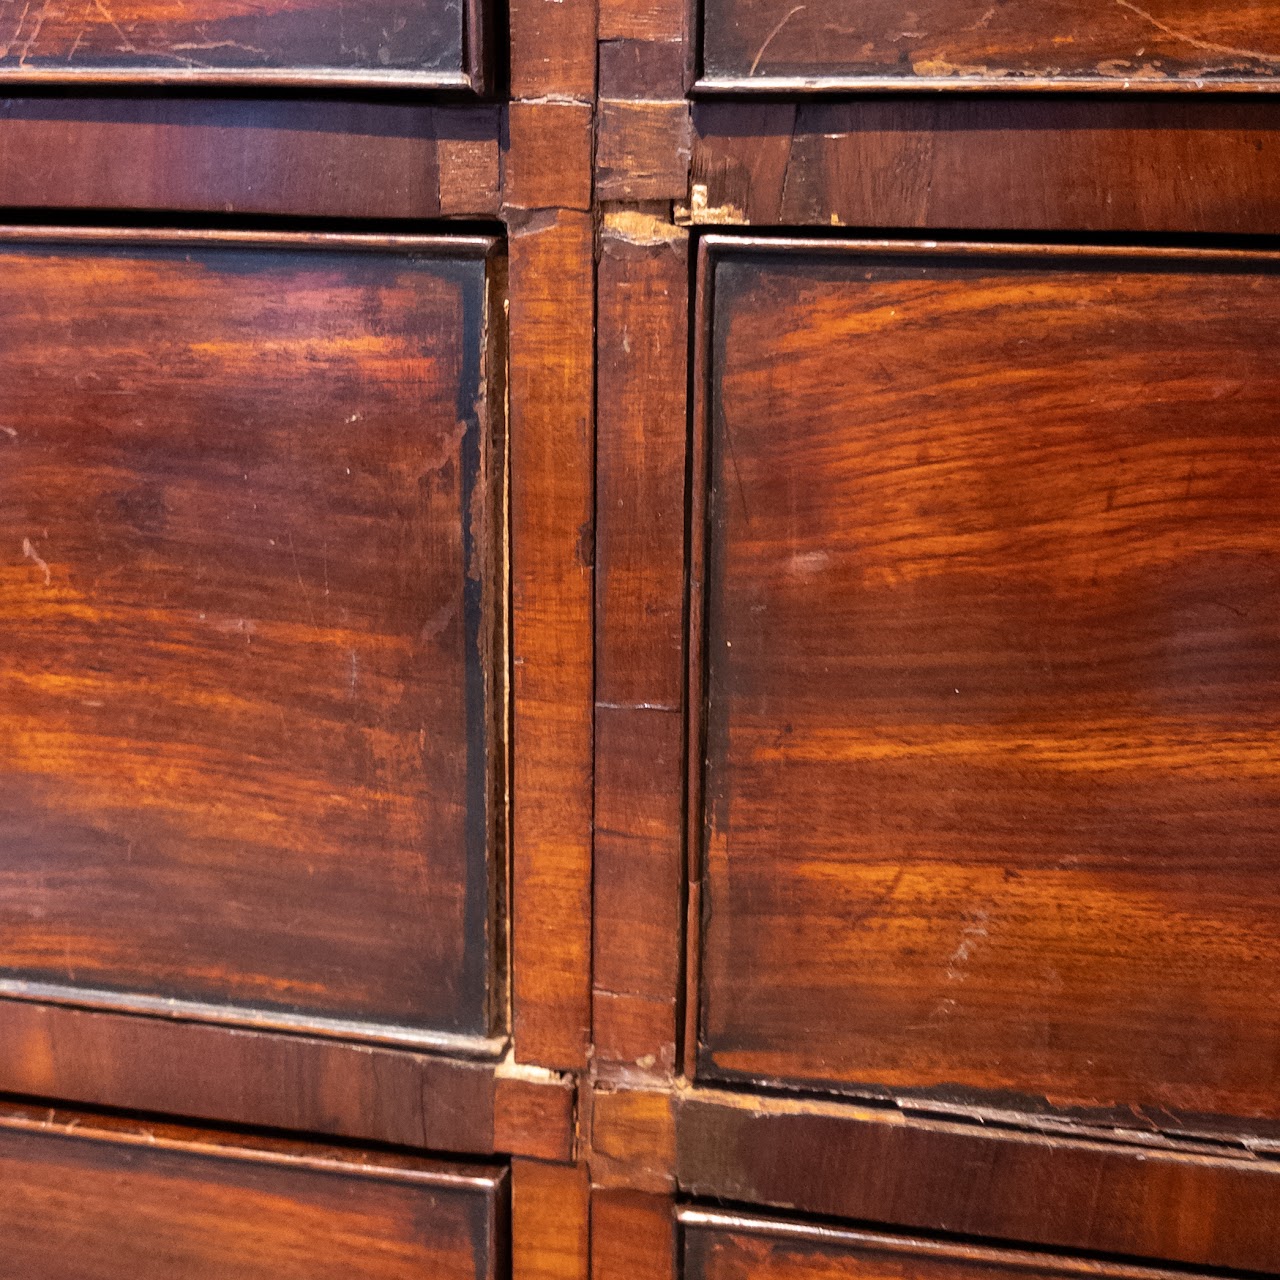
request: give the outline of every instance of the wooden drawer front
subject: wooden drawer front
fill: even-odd
[[[983,1248],[776,1221],[747,1215],[733,1215],[688,1209],[681,1211],[685,1280],[997,1280],[1087,1280],[1171,1280],[1171,1273],[1149,1268],[1053,1257],[1014,1250]]]
[[[974,87],[1018,90],[1033,87],[1140,89],[1195,88],[1204,83],[1249,89],[1268,88],[1280,70],[1280,6],[1270,0],[1239,6],[1223,0],[1150,0],[1144,5],[1119,0],[1107,7],[1066,0],[1048,5],[1029,0],[995,6],[984,0],[879,0],[851,6],[846,0],[701,0],[702,86],[709,89],[779,89]]]
[[[506,1171],[391,1156],[365,1157],[349,1151],[156,1127],[99,1127],[104,1123],[9,1110],[0,1116],[0,1230],[6,1274],[29,1280],[173,1280],[207,1276],[227,1280],[492,1280],[499,1275],[506,1228]]]
[[[159,0],[89,0],[54,0],[41,4],[0,0],[0,80],[229,82],[242,84],[397,85],[481,90],[486,84],[485,22],[479,0],[411,0],[406,4],[369,0],[353,6],[340,0],[186,0],[178,5]]]
[[[705,846],[700,1073],[711,1077],[801,1082],[962,1101],[1280,1118],[1280,774],[1274,764],[1280,721],[1280,366],[1280,261],[1266,255],[858,247],[830,242],[744,244],[722,237],[707,240],[703,262],[710,494],[705,525]]]
[[[502,469],[487,387],[488,240],[39,239],[14,235],[0,244],[0,386],[4,386],[0,522],[0,993],[160,1013],[364,1034],[411,1043],[493,1030],[490,930],[503,693],[497,657],[502,621],[496,486]]]

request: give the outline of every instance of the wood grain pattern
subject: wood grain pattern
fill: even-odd
[[[505,716],[503,680],[493,657],[503,628],[498,492],[502,474],[501,420],[491,421],[486,382],[489,240],[95,236],[49,238],[13,231],[3,244],[5,485],[0,495],[3,708],[0,783],[0,976],[6,993],[258,1025],[263,1022],[421,1044],[498,1029],[491,939]]]
[[[521,100],[558,99],[590,100],[594,97],[596,69],[596,0],[509,0],[510,57],[510,90],[513,97]]]
[[[91,1107],[118,1107],[142,1113],[184,1116],[211,1123],[267,1128],[479,1156],[507,1154],[570,1162],[574,1156],[576,1122],[574,1081],[548,1072],[300,1035],[0,1000],[0,1093],[65,1100]]]
[[[1280,201],[1280,104],[1266,99],[1130,101],[1070,98],[1022,100],[940,97],[841,103],[697,104],[688,218],[695,223],[947,229],[1230,233],[1267,234],[1275,227]]]
[[[1280,13],[1268,0],[1242,5],[1206,0],[1118,0],[1107,7],[1066,0],[1049,5],[1021,2],[992,6],[984,0],[874,0],[851,8],[840,0],[700,0],[702,88],[709,90],[790,90],[848,88],[1119,89],[1219,88],[1264,89],[1274,86],[1280,63]]]
[[[507,112],[508,134],[502,199],[508,208],[522,210],[561,208],[589,211],[592,206],[592,151],[594,112],[590,103],[537,101],[511,103]]]
[[[802,1098],[766,1098],[697,1089],[678,1100],[676,1125],[679,1188],[686,1195],[920,1230],[1181,1263],[1273,1273],[1280,1264],[1280,1162],[1168,1140],[1134,1144],[1074,1139],[974,1123],[954,1123],[903,1114],[892,1108],[875,1109]]]
[[[592,1280],[674,1280],[682,1273],[677,1256],[675,1203],[673,1197],[624,1189],[596,1189],[592,1195],[592,1235],[591,1240]]]
[[[512,1280],[588,1280],[590,1273],[590,1186],[585,1166],[547,1164],[530,1160],[517,1160],[512,1162]]]
[[[617,1086],[601,1083],[594,1090],[591,1111],[591,1174],[593,1187],[646,1192],[659,1195],[671,1195],[676,1189],[676,1114],[675,1097],[670,1089]]]
[[[577,1081],[574,1076],[516,1064],[509,1056],[496,1070],[494,1080],[494,1104],[493,1151],[569,1165],[576,1159],[578,1146]]]
[[[687,193],[691,154],[691,130],[688,104],[682,101],[605,100],[599,102],[596,156],[596,191],[600,200],[648,201],[682,199]]]
[[[5,1189],[0,1215],[6,1271],[25,1280],[163,1280],[178,1276],[218,1276],[222,1280],[410,1279],[428,1275],[446,1280],[498,1280],[504,1250],[506,1171],[247,1137],[234,1139],[164,1126],[103,1122],[91,1117],[6,1106],[0,1117],[0,1177]]]
[[[590,1038],[591,864],[593,735],[592,718],[593,661],[592,642],[594,387],[594,230],[591,214],[551,210],[512,221],[510,242],[511,462],[512,469],[514,772],[512,983],[515,1050],[519,1060],[563,1071],[585,1068]]]
[[[499,208],[499,111],[491,107],[434,107],[394,103],[202,98],[71,97],[0,98],[0,189],[8,206],[32,209],[113,209],[371,218],[495,217]]]
[[[596,790],[594,885],[594,1040],[598,1059],[671,1074],[676,1060],[678,998],[681,970],[683,847],[683,597],[688,309],[688,249],[686,233],[637,215],[606,218],[598,270],[597,393]]]
[[[371,85],[482,90],[486,86],[488,20],[478,4],[457,0],[378,1],[351,8],[333,0],[277,0],[256,6],[239,0],[189,0],[179,6],[162,0],[115,0],[85,4],[75,0],[50,0],[34,5],[22,0],[0,0],[0,81],[124,81],[279,85],[297,83],[360,87]]]
[[[1280,504],[1279,380],[1269,354],[1280,335],[1280,277],[1275,256],[896,248],[825,243],[743,247],[713,239],[701,281],[714,289],[710,368],[706,663],[707,728],[700,1075],[724,1079],[804,1082],[860,1092],[1133,1115],[1231,1115],[1241,1131],[1280,1120],[1280,875],[1272,856],[1280,815],[1271,741],[1280,726],[1276,520]]]
[[[1178,1274],[1151,1268],[923,1240],[688,1208],[679,1213],[683,1230],[685,1274],[689,1280],[833,1280],[978,1280],[989,1275],[1022,1276],[1043,1280],[1055,1277],[1112,1277],[1116,1280],[1156,1280]]]

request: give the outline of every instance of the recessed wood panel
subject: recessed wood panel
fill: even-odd
[[[701,0],[702,87],[713,90],[871,88],[1084,88],[1156,90],[1203,87],[1269,88],[1280,69],[1280,9],[1270,0],[1238,5],[1219,0],[1148,0],[1144,5],[1120,0],[1108,5],[1088,5],[1079,0],[990,4],[984,0],[877,0],[852,6],[844,0]]]
[[[503,732],[500,397],[493,401],[490,240],[221,237],[48,239],[14,233],[1,241],[0,635],[0,994],[428,1044],[496,1030],[493,969]]]
[[[1068,1277],[1123,1280],[1159,1280],[1173,1273],[1140,1267],[893,1236],[687,1208],[680,1212],[683,1235],[684,1274],[690,1280],[984,1280],[988,1277],[1024,1277],[1028,1280],[1064,1280]]]
[[[267,1140],[10,1108],[0,1114],[0,1177],[5,1189],[0,1215],[5,1273],[29,1280],[168,1280],[178,1277],[217,1276],[221,1280],[416,1280],[494,1280],[501,1272],[507,1213],[505,1170]]]
[[[1273,1120],[1280,1118],[1280,777],[1273,764],[1280,719],[1280,377],[1271,354],[1280,340],[1280,278],[1274,256],[758,243],[711,239],[702,264],[709,494],[705,512],[705,783],[700,1074],[991,1105]]]
[[[0,81],[162,81],[186,83],[301,84],[484,89],[487,64],[486,16],[481,0],[370,0],[355,6],[336,0],[274,0],[253,4],[242,0],[188,0],[180,5],[160,0],[49,0],[34,4],[21,0],[0,0]]]

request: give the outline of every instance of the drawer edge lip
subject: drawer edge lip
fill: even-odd
[[[869,1250],[916,1255],[925,1254],[937,1259],[1022,1267],[1052,1274],[1097,1277],[1100,1273],[1097,1260],[1041,1250],[1022,1244],[976,1244],[933,1237],[918,1237],[889,1229],[808,1222],[787,1218],[784,1211],[777,1217],[750,1210],[733,1211],[686,1204],[676,1207],[676,1220],[682,1228],[695,1227],[711,1232],[735,1233],[761,1238],[857,1250]],[[1115,1280],[1150,1280],[1187,1274],[1166,1269],[1159,1265],[1108,1261],[1104,1273]]]
[[[165,1120],[117,1120],[112,1124],[94,1114],[56,1105],[47,1107],[0,1101],[0,1134],[11,1132],[56,1139],[108,1144],[179,1153],[201,1158],[219,1159],[438,1187],[445,1190],[476,1191],[492,1196],[503,1188],[509,1171],[505,1164],[486,1165],[450,1155],[409,1155],[359,1147],[336,1146],[319,1138],[277,1138],[267,1134],[244,1133]],[[203,1140],[201,1134],[226,1139],[222,1141]]]
[[[918,236],[903,238],[852,236],[817,237],[793,232],[762,235],[745,225],[742,233],[704,230],[699,244],[710,257],[719,258],[735,253],[784,255],[800,253],[824,257],[857,256],[995,259],[1080,263],[1096,261],[1138,261],[1280,266],[1280,249],[1201,247],[1184,245],[1104,244],[1052,240],[1015,242],[993,239],[934,239]]]
[[[66,69],[66,68],[0,67],[0,87],[16,86],[79,88],[92,85],[147,88],[185,86],[219,89],[298,89],[386,91],[412,90],[465,95],[468,99],[481,100],[487,89],[484,78],[474,69],[434,71],[286,67],[268,68],[203,68],[194,70],[158,67]]]
[[[484,1062],[501,1061],[509,1046],[508,1035],[482,1036],[446,1032],[306,1014],[294,1014],[196,1001],[0,978],[0,1002],[11,1001],[127,1016],[262,1032],[272,1032],[425,1052]]]
[[[856,94],[923,94],[931,97],[974,94],[1029,95],[1080,94],[1128,97],[1181,95],[1185,93],[1247,95],[1270,98],[1280,91],[1280,79],[1209,77],[1157,80],[1141,78],[1058,77],[1005,75],[987,77],[923,77],[832,74],[810,76],[787,74],[757,76],[727,74],[702,74],[690,85],[690,95],[696,99],[735,97],[815,97]]]

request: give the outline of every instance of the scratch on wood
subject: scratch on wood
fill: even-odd
[[[1264,62],[1271,65],[1280,65],[1280,56],[1253,50],[1238,48],[1202,40],[1182,32],[1163,23],[1149,13],[1127,0],[1115,0],[1117,5],[1134,13],[1171,38],[1182,42],[1202,51]]]
[[[30,540],[24,537],[22,547],[24,558],[31,560],[44,574],[44,585],[47,587],[51,585],[52,578],[50,566],[36,551]]]
[[[774,27],[768,34],[754,57],[748,75],[755,75],[765,52],[773,41],[792,18],[807,7],[804,3],[792,8]]]

